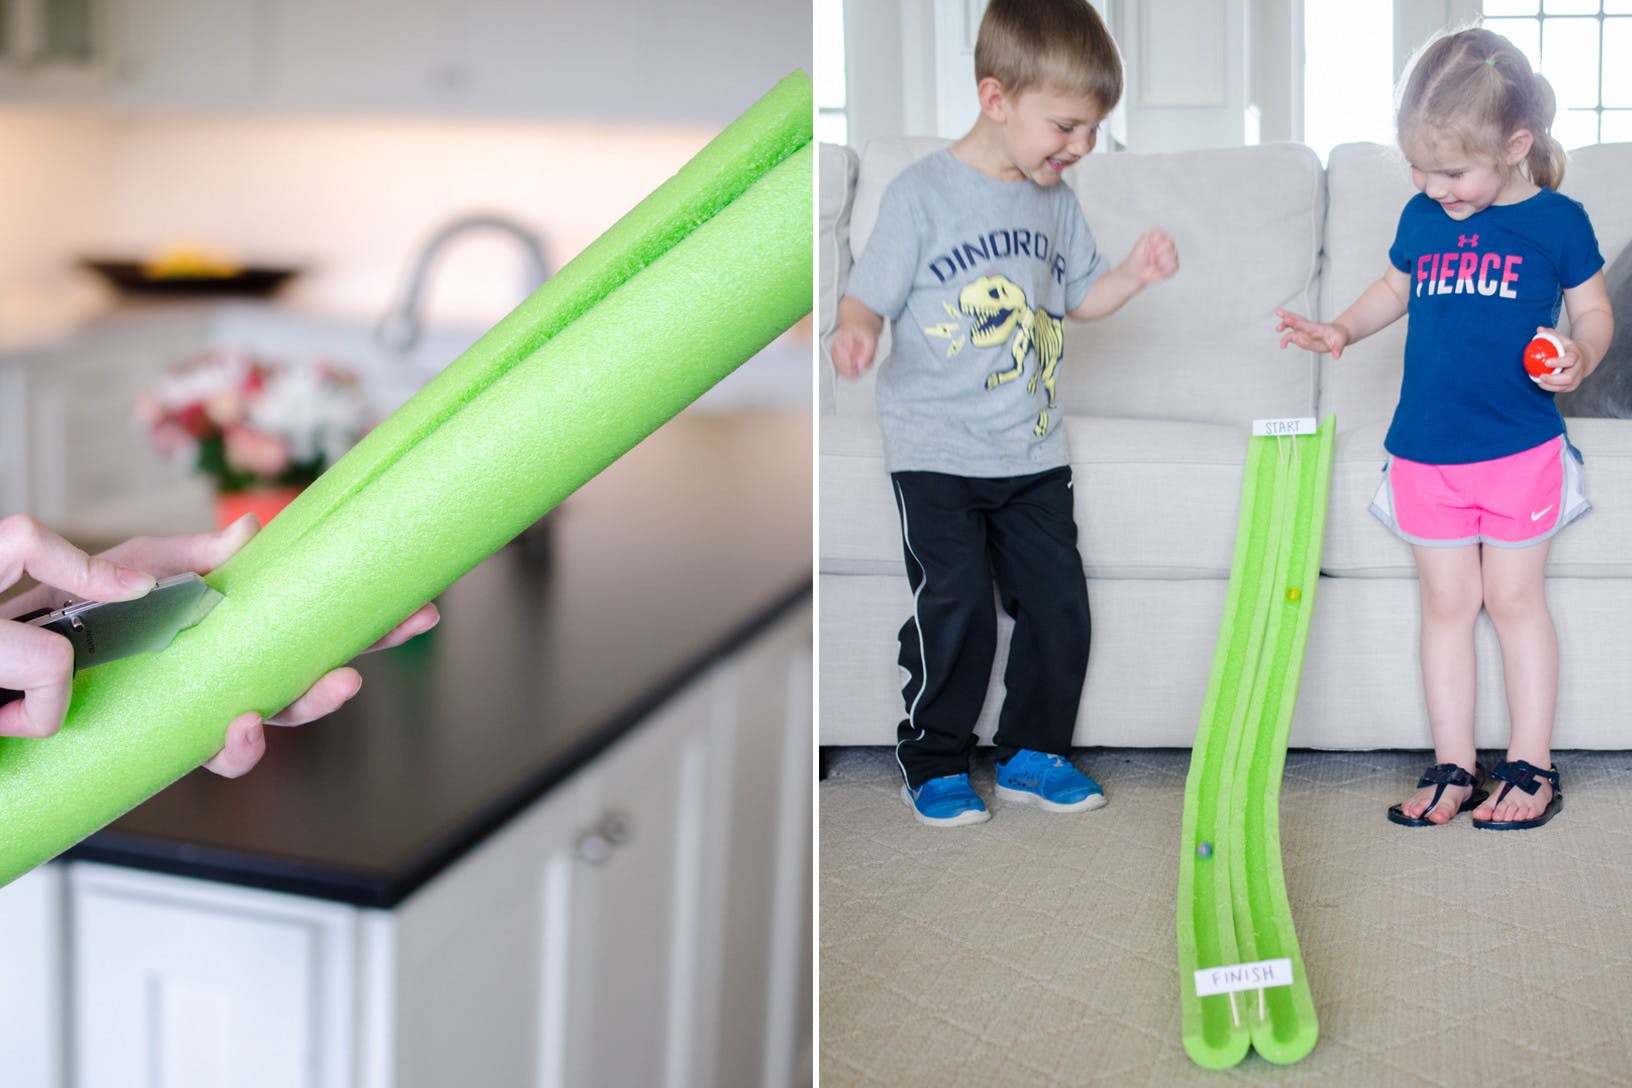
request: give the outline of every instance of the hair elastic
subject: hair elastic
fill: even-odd
[[[1497,65],[1494,57],[1487,57],[1482,61],[1485,65],[1493,68]]]

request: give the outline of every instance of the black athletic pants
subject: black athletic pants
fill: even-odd
[[[1091,626],[1084,574],[1077,548],[1069,467],[1006,478],[969,478],[930,472],[892,473],[914,610],[899,632],[906,715],[898,727],[897,756],[908,784],[915,788],[929,778],[966,772],[996,650],[996,615],[993,591],[1015,623],[1004,678],[1006,692],[995,738],[998,759],[1005,761],[1021,748],[1064,754],[1071,742],[1087,664]]]

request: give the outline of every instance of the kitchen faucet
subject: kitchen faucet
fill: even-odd
[[[548,275],[542,243],[537,233],[515,220],[497,213],[478,213],[455,218],[437,229],[421,246],[412,264],[403,289],[376,327],[376,339],[389,351],[399,356],[404,355],[417,343],[421,333],[421,304],[430,267],[441,250],[456,237],[473,230],[497,230],[514,238],[523,249],[527,265],[524,293],[530,293],[545,281]]]

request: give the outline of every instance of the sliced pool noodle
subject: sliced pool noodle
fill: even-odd
[[[811,98],[808,78],[796,72],[384,423],[209,580],[226,597],[205,619],[162,650],[80,673],[67,721],[58,735],[41,740],[0,738],[0,884],[54,856],[174,781],[220,748],[227,722],[247,709],[272,714],[520,532],[811,310],[812,194]]]

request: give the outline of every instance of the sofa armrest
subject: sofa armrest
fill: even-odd
[[[853,261],[850,243],[850,217],[853,206],[859,159],[851,148],[823,142],[819,148],[819,230],[818,247],[819,291],[817,332],[820,358],[820,411],[827,413],[834,411],[836,375],[831,362],[830,342],[837,325],[837,303],[843,293]]]

